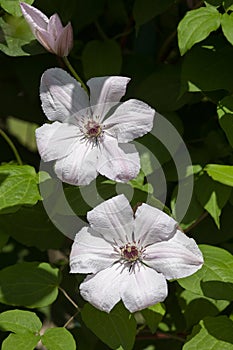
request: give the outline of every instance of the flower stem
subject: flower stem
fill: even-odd
[[[21,165],[23,165],[23,163],[19,154],[15,146],[11,140],[5,132],[0,128],[0,135],[3,137],[10,147],[14,154],[18,164]]]
[[[67,57],[63,57],[63,60],[65,64],[75,78],[81,85],[82,87],[88,94],[89,96],[89,92],[88,89],[86,85],[79,76],[69,61]]]
[[[71,303],[77,310],[79,312],[81,311],[77,304],[75,303],[63,288],[59,286],[58,289],[59,287],[59,289],[64,295]]]

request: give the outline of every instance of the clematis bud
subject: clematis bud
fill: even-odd
[[[22,12],[25,19],[28,23],[32,31],[36,38],[44,47],[48,51],[57,55],[61,57],[67,56],[71,50],[73,45],[73,32],[72,27],[70,21],[64,28],[59,17],[56,13],[49,18],[35,7],[21,1],[20,5]]]

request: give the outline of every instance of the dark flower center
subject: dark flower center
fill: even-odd
[[[92,120],[90,122],[89,120],[87,124],[86,125],[86,133],[87,137],[92,138],[97,138],[101,135],[102,131],[102,128],[101,127],[96,121]]]
[[[128,243],[123,247],[121,249],[121,254],[124,259],[129,261],[132,262],[136,261],[140,257],[141,253],[140,252],[136,246]]]

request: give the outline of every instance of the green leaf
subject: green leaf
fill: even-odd
[[[133,15],[136,23],[137,28],[138,27],[147,22],[151,20],[151,19],[165,11],[171,5],[176,1],[172,0],[155,0],[157,1],[151,0],[146,0],[148,1],[140,0],[136,0],[134,3],[133,11]]]
[[[212,179],[226,185],[233,187],[233,166],[224,165],[214,164],[208,164],[204,169]]]
[[[208,37],[211,32],[216,30],[219,28],[220,24],[221,15],[215,7],[210,6],[206,7],[202,7],[198,9],[187,12],[185,16],[180,22],[178,26],[178,42],[181,55],[184,55],[194,44],[199,42],[203,40]]]
[[[203,254],[204,258],[204,264],[201,270],[190,276],[185,278],[179,279],[178,282],[183,288],[201,296],[205,296],[209,298],[220,300],[233,300],[233,277],[232,273],[233,265],[233,256],[228,252],[224,249],[212,246],[204,245],[199,246]]]
[[[0,50],[4,52],[6,55],[13,56],[27,56],[31,54],[37,54],[45,52],[42,46],[36,41],[34,36],[31,31],[27,23],[23,17],[14,17],[9,15],[5,15],[0,18],[1,38],[0,46]]]
[[[22,16],[22,12],[20,8],[19,4],[21,0],[0,0],[0,5],[5,11],[14,16]],[[24,2],[30,4],[30,5],[33,4],[34,0],[24,0]]]
[[[195,326],[191,335],[188,340],[185,344],[182,349],[185,350],[228,350],[232,350],[233,344],[233,322],[226,316],[220,316],[218,317],[207,317],[198,324],[200,325]]]
[[[185,55],[182,67],[181,78],[181,92],[190,91],[190,92],[205,91],[212,91],[222,89],[232,91],[232,81],[231,77],[233,73],[232,57],[233,53],[233,47],[221,36],[217,37],[209,38],[204,42],[202,46],[195,46]]]
[[[7,119],[7,129],[11,135],[15,136],[20,142],[23,146],[27,147],[30,151],[35,151],[37,150],[37,146],[35,136],[35,130],[39,127],[37,124],[29,122],[13,117],[9,116]]]
[[[118,349],[121,345],[124,350],[132,350],[133,348],[136,332],[136,322],[133,316],[125,308],[122,303],[118,303],[114,308],[109,314],[98,310],[89,304],[85,304],[85,305],[81,313],[83,321],[90,330],[100,339],[105,343],[112,349]]]
[[[231,10],[232,12],[233,8],[233,0],[224,0],[223,3],[223,5],[226,11],[227,11]]]
[[[32,312],[20,310],[9,310],[11,311],[7,311],[0,314],[0,328],[4,331],[10,331],[15,333],[22,334],[30,332],[35,333],[39,333],[40,330],[42,326],[42,324],[40,320],[36,314]]]
[[[88,79],[94,76],[116,75],[120,73],[121,69],[122,61],[121,51],[119,45],[113,40],[106,40],[102,41],[98,40],[94,40],[88,42],[83,51],[82,57],[83,67],[84,73],[86,78]]]
[[[224,131],[231,146],[233,147],[233,97],[231,96],[227,96],[220,101],[218,105],[217,111],[220,125]]]
[[[8,164],[0,166],[0,214],[2,210],[4,213],[8,212],[15,211],[15,207],[25,204],[33,205],[36,204],[39,199],[41,199],[38,188],[37,183],[37,175],[34,168],[28,165],[21,165],[23,166],[15,165]]]
[[[152,334],[155,333],[156,330],[166,311],[165,307],[163,304],[159,303],[142,310],[141,312]]]
[[[220,183],[212,180],[208,175],[205,174],[200,176],[197,180],[195,184],[195,194],[197,198],[200,203],[208,212],[214,220],[218,228],[220,227],[220,217],[222,209],[227,202],[231,194],[231,188]]]
[[[57,249],[61,248],[64,242],[65,236],[52,224],[47,215],[43,206],[42,202],[38,202],[35,206],[31,207],[21,207],[16,213],[0,215],[0,234],[6,234],[12,237],[19,242],[27,246],[32,246],[36,247],[41,250],[45,250],[50,248]]]
[[[221,21],[222,30],[224,35],[229,42],[233,45],[233,14],[231,13],[230,15],[226,13],[225,12],[222,16]]]
[[[156,108],[159,112],[168,111],[173,111],[178,109],[188,102],[191,97],[187,94],[181,97],[180,96],[180,87],[181,89],[180,80],[181,69],[180,65],[169,65],[165,64],[157,67],[155,72],[150,75],[139,84],[136,88],[135,93],[135,97],[141,99]]]
[[[56,300],[58,293],[58,287],[60,280],[59,270],[46,263],[37,263],[35,262],[31,263],[26,262],[10,266],[0,271],[0,302],[10,305],[17,305],[31,308],[47,306],[51,304]]]
[[[74,339],[70,332],[64,328],[60,328],[56,327],[58,328],[51,328],[47,330],[46,331],[41,338],[43,345],[46,346],[47,350],[65,350],[63,349],[70,350],[76,350],[76,344]]]
[[[207,316],[216,316],[228,306],[230,302],[223,300],[216,300],[202,296],[198,295],[187,290],[183,290],[179,296],[179,301],[187,324],[187,328],[190,329],[194,325]]]
[[[39,335],[37,336],[31,333],[26,333],[24,334],[11,334],[3,341],[1,350],[34,350],[37,344],[40,339],[40,337]]]
[[[1,232],[1,229],[0,232],[0,252],[3,247],[4,247],[7,242],[9,238],[9,235],[4,232]]]

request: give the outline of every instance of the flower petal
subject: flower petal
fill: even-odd
[[[42,159],[46,162],[62,158],[71,153],[75,144],[78,142],[78,135],[79,129],[74,125],[65,123],[55,122],[51,124],[43,124],[40,128],[36,129],[36,138],[38,150]]]
[[[54,120],[65,121],[68,117],[72,117],[76,113],[83,109],[87,108],[89,105],[89,101],[87,93],[83,90],[78,82],[65,71],[59,68],[53,68],[45,71],[45,72],[42,76],[40,90],[40,95],[42,103],[42,108],[48,119],[54,121]]]
[[[72,153],[60,160],[56,161],[55,167],[55,171],[58,177],[63,181],[70,184],[77,185],[88,185],[92,180],[96,178],[97,174],[96,168],[97,160],[97,151],[98,151],[96,147],[92,148],[92,145],[85,142],[77,142],[74,149]]]
[[[170,239],[176,232],[178,224],[175,220],[166,214],[162,211],[146,204],[142,204],[142,205],[138,207],[135,214],[134,231],[136,241],[140,239],[141,245],[146,246],[157,242]]]
[[[120,148],[116,139],[105,134],[103,143],[101,146],[100,157],[98,163],[98,169],[99,173],[115,181],[122,182],[128,182],[136,177],[140,169],[140,159],[137,151],[134,145],[128,144],[121,145]]]
[[[140,310],[147,308],[147,307],[163,301],[167,295],[167,284],[165,279],[163,275],[150,268],[149,268],[144,265],[138,264],[133,267],[124,278],[124,282],[121,288],[121,297],[123,302],[126,307],[131,313]]]
[[[102,203],[89,212],[87,214],[87,218],[90,224],[93,229],[101,234],[105,239],[111,241],[109,242],[119,241],[122,243],[126,243],[130,240],[132,236],[133,222],[133,212],[131,207],[128,201],[124,195],[119,195]]]
[[[120,301],[120,293],[123,277],[122,270],[122,266],[117,263],[101,271],[96,274],[88,276],[80,286],[80,292],[83,298],[89,302],[94,306],[99,309],[108,313],[109,313],[114,306]]]
[[[35,36],[35,30],[39,30],[42,29],[47,30],[47,25],[49,21],[48,17],[39,10],[36,8],[26,3],[22,2],[21,1],[20,5],[22,13],[24,17],[25,18],[34,34]]]
[[[156,243],[146,248],[146,256],[144,260],[147,265],[153,268],[157,271],[162,273],[167,279],[173,279],[182,278],[190,275],[194,273],[202,267],[203,263],[203,258],[202,254],[197,245],[193,239],[187,237],[185,234],[178,230],[176,234],[170,240],[162,242]]]
[[[55,41],[57,38],[61,33],[63,29],[63,27],[60,19],[58,15],[56,13],[50,17],[48,25],[47,30],[50,36],[54,38]]]
[[[60,34],[56,42],[55,48],[56,52],[57,55],[61,57],[68,56],[68,55],[71,50],[73,46],[73,30],[70,22],[64,28]]]
[[[102,117],[104,117],[107,112],[115,103],[119,102],[121,98],[125,95],[127,85],[130,80],[130,78],[118,76],[108,76],[104,77],[91,78],[87,83],[90,89],[90,103],[93,108],[93,114]]]
[[[88,227],[84,227],[78,232],[76,236],[71,250],[70,261],[71,273],[95,273],[108,267],[112,265],[115,261],[119,260],[119,254],[113,249],[112,245],[105,240],[96,232]]]
[[[35,33],[37,39],[44,48],[51,53],[55,53],[54,46],[55,48],[55,41],[53,37],[45,30],[41,30],[43,29],[39,30],[36,30]]]
[[[117,138],[118,142],[123,143],[131,141],[136,138],[142,136],[151,130],[153,126],[153,121],[155,113],[155,110],[143,102],[135,99],[131,99],[121,104],[109,118],[104,122],[105,126],[110,134]]]

